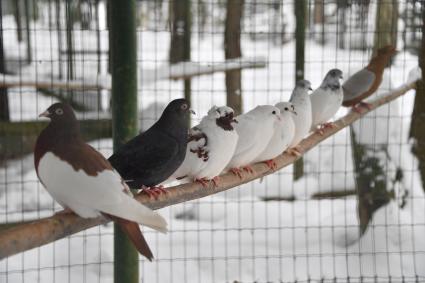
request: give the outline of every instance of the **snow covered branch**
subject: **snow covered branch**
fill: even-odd
[[[232,59],[217,63],[207,64],[200,64],[196,62],[182,62],[171,65],[165,65],[156,69],[139,69],[140,80],[142,85],[154,82],[160,80],[172,80],[185,79],[193,77],[228,71],[255,68],[264,68],[267,64],[265,59],[261,57],[247,58],[243,58]],[[72,90],[82,90],[86,91],[102,89],[111,90],[111,79],[110,75],[98,75],[94,77],[87,76],[81,80],[64,80],[31,76],[19,76],[0,74],[0,88],[26,87],[41,88],[52,88]]]
[[[38,220],[28,224],[22,224],[0,232],[0,259],[37,247],[44,245],[94,226],[106,223],[108,220],[103,218],[89,219],[83,219],[73,214],[57,214],[53,216]],[[218,187],[214,188],[211,184],[207,189],[198,183],[189,183],[167,188],[168,194],[160,196],[157,200],[150,199],[144,194],[136,196],[137,200],[147,206],[153,209],[157,209],[215,194],[254,180],[273,173],[264,163],[258,163],[252,166],[254,171],[251,175],[245,172],[242,179],[232,174],[228,173],[222,175]],[[335,122],[335,127],[324,130],[323,136],[315,133],[303,140],[299,145],[301,154],[306,152],[327,138],[341,130],[374,109],[395,99],[404,94],[415,87],[415,80],[410,82],[379,97],[375,101],[370,101],[371,105],[370,110],[364,109],[362,113],[350,112],[345,116]],[[275,159],[278,169],[280,169],[294,162],[298,157],[285,153]]]

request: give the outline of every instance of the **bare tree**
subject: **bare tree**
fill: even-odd
[[[241,47],[241,23],[243,14],[244,0],[227,0],[227,8],[225,26],[224,46],[225,54],[225,58],[228,59],[240,58],[242,56]],[[225,76],[227,95],[227,104],[234,109],[236,114],[242,113],[242,97],[241,74],[241,70],[227,71]]]

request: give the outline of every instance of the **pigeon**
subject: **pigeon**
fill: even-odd
[[[397,51],[392,45],[388,45],[377,50],[377,55],[372,58],[367,66],[354,74],[347,79],[342,86],[344,96],[342,105],[346,107],[353,106],[353,111],[360,112],[359,106],[365,105],[363,106],[370,107],[367,103],[362,102],[362,100],[368,97],[376,91],[382,82],[384,69],[388,64],[391,58]]]
[[[297,146],[302,139],[307,136],[310,131],[312,124],[312,116],[311,101],[307,91],[312,90],[310,81],[306,80],[299,80],[296,84],[289,101],[292,103],[296,110],[297,115],[292,115],[293,121],[295,125],[295,132],[293,140],[289,146],[291,149],[291,153],[296,155],[300,155],[299,151]],[[276,104],[276,106],[282,111],[283,108]],[[282,105],[287,106],[286,103]]]
[[[39,116],[50,118],[51,122],[40,134],[36,142],[34,153],[34,162],[37,175],[43,185],[53,198],[65,209],[65,213],[73,212],[83,218],[94,218],[102,215],[116,222],[128,236],[139,252],[151,261],[153,256],[143,236],[137,223],[147,226],[162,232],[166,232],[167,222],[157,213],[137,202],[133,197],[129,188],[107,160],[97,151],[83,141],[80,133],[79,124],[73,111],[69,105],[61,103],[55,103]]]
[[[238,135],[232,125],[237,122],[234,118],[234,110],[226,106],[219,107],[213,106],[205,117],[201,120],[200,124],[192,128],[189,137],[189,141],[186,152],[186,156],[182,164],[173,175],[178,179],[185,177],[189,177],[200,183],[206,187],[211,179],[214,186],[218,186],[218,176],[223,170],[229,162],[232,157],[236,147],[238,139]]]
[[[284,152],[288,148],[292,142],[294,138],[295,130],[295,126],[292,115],[298,115],[293,104],[289,102],[282,102],[275,105],[279,110],[280,108],[281,118],[278,122],[274,124],[274,133],[271,139],[265,149],[255,158],[253,162],[257,162],[264,161],[271,170],[275,170],[277,166],[273,159]]]
[[[184,160],[186,153],[190,117],[190,113],[194,113],[189,107],[188,102],[184,99],[175,99],[169,103],[156,123],[146,131],[135,137],[117,150],[108,160],[116,170],[117,170],[132,189],[141,189],[150,196],[156,197],[159,194],[167,192],[161,187],[154,187],[168,179],[178,168]]]
[[[270,141],[274,133],[275,124],[277,124],[281,118],[279,109],[270,105],[261,105],[244,114],[237,116],[236,119],[238,123],[234,126],[239,136],[235,151],[229,163],[226,168],[236,175],[242,178],[240,167],[245,171],[251,174],[253,171],[249,164],[253,162],[266,147]]]
[[[333,69],[328,72],[319,88],[314,91],[310,96],[312,109],[312,125],[311,129],[312,131],[316,130],[317,126],[320,126],[319,133],[322,133],[322,129],[328,127],[334,127],[333,123],[327,123],[327,121],[333,117],[341,106],[343,98],[343,95],[340,83],[340,79],[342,79],[342,71],[338,69]]]

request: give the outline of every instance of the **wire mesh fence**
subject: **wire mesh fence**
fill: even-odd
[[[421,176],[422,162],[420,133],[424,126],[414,126],[412,120],[422,115],[421,101],[412,92],[372,112],[351,126],[324,141],[303,156],[303,169],[295,181],[293,165],[268,176],[216,195],[164,208],[158,211],[168,220],[169,232],[165,235],[146,229],[142,230],[156,257],[153,263],[139,257],[140,282],[425,282],[425,199]],[[398,52],[384,73],[383,81],[375,97],[405,83],[412,68],[417,66],[424,49],[422,40],[425,3],[421,1],[324,1],[266,1],[238,0],[160,1],[136,1],[137,36],[138,102],[140,131],[145,130],[156,121],[169,101],[179,97],[187,97],[197,114],[191,125],[196,125],[211,106],[228,104],[241,113],[261,104],[272,104],[288,100],[297,78],[309,79],[314,89],[318,87],[327,71],[335,67],[343,70],[345,79],[366,65],[378,47],[389,44],[397,46]],[[32,152],[36,136],[47,123],[37,116],[55,101],[67,101],[76,110],[85,139],[108,158],[112,153],[110,50],[108,1],[2,0],[1,4],[0,83],[0,233],[13,226],[49,216],[61,209],[39,182],[33,164]],[[41,247],[0,260],[0,282],[108,282],[113,280],[113,227],[110,223],[89,229]],[[342,107],[335,117],[342,117],[350,110]]]

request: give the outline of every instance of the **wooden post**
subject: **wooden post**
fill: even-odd
[[[412,144],[412,150],[413,154],[417,157],[418,161],[418,165],[421,176],[423,188],[425,192],[425,81],[422,77],[422,80],[419,80],[417,84],[416,94],[412,116],[410,132],[409,136],[416,141]],[[422,2],[422,40],[421,47],[419,51],[419,64],[424,78],[425,73],[425,8],[425,4]]]
[[[115,151],[138,133],[137,112],[137,53],[135,0],[121,1],[109,0],[110,14],[110,40],[109,44],[112,55],[111,61],[112,83],[112,115],[113,143]],[[118,225],[114,225],[114,282],[133,283],[139,282],[139,271],[138,252],[125,234]]]
[[[243,14],[244,0],[227,0],[227,6],[225,28],[224,48],[225,52],[225,58],[228,59],[240,58],[242,56],[241,47],[241,23]],[[235,70],[233,71],[227,71],[225,77],[227,96],[227,105],[233,108],[236,114],[239,114],[243,112],[242,97],[241,70]]]
[[[295,54],[296,52],[295,73],[295,83],[300,80],[304,79],[305,43],[305,36],[306,18],[307,4],[305,0],[294,1],[294,10],[296,21],[295,37],[296,37],[296,47]],[[303,159],[301,158],[295,162],[294,167],[294,171],[293,175],[295,180],[299,179],[303,176],[304,172]]]

